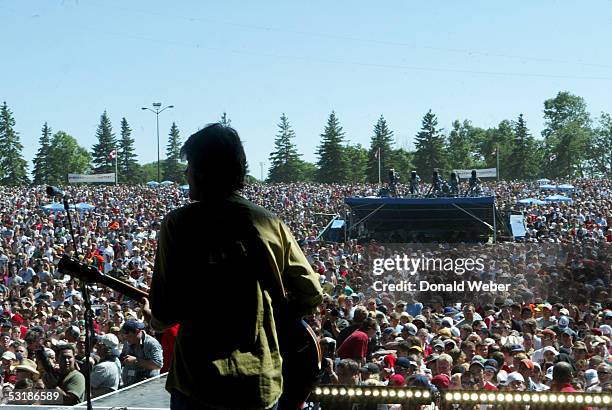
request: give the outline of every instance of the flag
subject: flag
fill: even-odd
[[[493,156],[497,155],[497,148],[498,150],[497,146],[491,153],[492,157]]]
[[[374,156],[377,159],[381,158],[380,157],[380,147],[375,151]]]
[[[113,160],[116,156],[116,150],[112,150],[114,151],[111,151],[108,157],[109,160]]]

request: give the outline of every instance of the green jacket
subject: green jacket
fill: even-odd
[[[319,281],[287,227],[277,217],[237,195],[216,201],[196,202],[170,212],[162,222],[150,295],[153,327],[160,332],[176,323],[180,325],[166,387],[168,391],[178,390],[203,404],[228,408],[266,408],[272,406],[279,398],[282,391],[281,359],[274,319],[272,300],[282,287],[302,314],[312,313],[322,300],[322,293]]]

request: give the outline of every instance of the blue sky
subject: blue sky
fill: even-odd
[[[252,173],[259,178],[261,161],[268,162],[281,113],[286,113],[297,135],[296,142],[305,160],[314,161],[319,138],[331,109],[335,110],[350,142],[368,146],[374,124],[382,113],[394,131],[398,145],[410,148],[424,113],[431,108],[447,131],[455,119],[470,119],[476,126],[489,127],[523,113],[531,132],[540,136],[543,102],[563,89],[584,97],[594,118],[602,111],[612,112],[610,93],[612,89],[612,0],[580,2],[546,0],[507,2],[477,1],[316,1],[301,2],[60,0],[0,0],[0,26],[3,34],[0,97],[13,110],[27,160],[34,157],[42,124],[47,121],[54,131],[65,130],[89,150],[96,141],[95,132],[101,113],[106,109],[118,134],[121,117],[126,116],[132,128],[140,163],[156,161],[155,115],[139,108],[157,101],[176,106],[160,115],[161,155],[172,120],[178,124],[183,139],[207,123],[217,121],[225,110],[244,140]]]

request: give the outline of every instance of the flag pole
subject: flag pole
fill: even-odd
[[[379,146],[377,153],[378,153],[378,180],[379,188],[381,185],[381,151]]]
[[[115,145],[115,185],[118,185],[118,153]]]
[[[496,164],[497,172],[497,181],[499,181],[500,173],[500,168],[499,170],[500,165],[499,156],[499,144],[497,144],[496,149],[496,156],[497,166]]]

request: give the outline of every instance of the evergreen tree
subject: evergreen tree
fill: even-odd
[[[138,170],[139,172],[139,166],[136,160],[137,156],[134,151],[134,139],[130,137],[132,131],[125,117],[123,117],[121,121],[121,138],[119,142],[118,159],[118,165],[119,181],[126,183],[137,183],[139,180]]]
[[[447,155],[449,166],[452,170],[457,169],[469,169],[473,168],[475,162],[473,156],[474,147],[470,138],[469,131],[471,124],[467,119],[462,123],[456,119],[452,125],[452,129],[449,134],[447,151]]]
[[[231,125],[231,121],[227,115],[226,111],[225,113],[224,111],[221,117],[220,124],[224,126],[230,127]]]
[[[301,172],[300,156],[295,145],[292,141],[295,137],[295,133],[289,123],[287,116],[283,112],[278,125],[279,130],[275,140],[275,150],[270,154],[269,159],[271,166],[269,171],[268,182],[278,183],[281,182],[295,182],[301,179],[300,170]]]
[[[100,121],[96,133],[98,143],[93,146],[92,158],[94,166],[95,173],[107,173],[114,172],[114,160],[111,154],[117,147],[117,142],[115,136],[112,131],[112,125],[106,111],[100,116]]]
[[[33,171],[33,183],[36,185],[48,184],[48,176],[50,171],[49,166],[49,160],[50,142],[52,131],[46,122],[45,122],[41,131],[42,133],[39,142],[39,148],[33,162],[34,166]]]
[[[0,108],[0,185],[18,186],[28,184],[29,182],[27,174],[27,162],[23,159],[22,154],[23,146],[20,142],[19,134],[14,130],[15,122],[12,112],[8,107],[5,101]]]
[[[168,144],[166,148],[166,159],[163,165],[163,169],[164,175],[163,179],[179,183],[185,180],[183,172],[185,167],[180,164],[181,157],[180,156],[181,143],[179,130],[175,123],[173,122],[170,130]]]
[[[51,139],[48,154],[48,170],[47,183],[57,185],[63,184],[67,183],[67,175],[70,173],[88,173],[91,167],[91,156],[87,149],[78,145],[76,139],[63,131],[57,131]]]
[[[428,178],[432,173],[434,169],[438,169],[442,173],[447,169],[447,165],[445,155],[445,138],[441,131],[437,128],[438,122],[436,116],[430,109],[423,117],[421,131],[416,135],[415,142],[416,149],[414,163],[417,171],[422,178]]]
[[[522,114],[520,114],[514,126],[514,138],[512,146],[511,155],[508,161],[508,172],[505,174],[512,179],[534,179],[538,174],[538,163],[536,160],[536,152],[537,146],[534,138],[530,134]]]
[[[386,171],[394,166],[393,144],[394,146],[393,132],[389,128],[382,114],[374,127],[374,133],[371,139],[370,148],[368,155],[367,170],[367,178],[369,182],[376,183],[379,181],[379,162],[378,155],[380,155],[380,164],[381,180],[385,180]]]
[[[368,162],[368,150],[359,144],[355,145],[347,145],[345,148],[345,153],[348,165],[348,182],[353,183],[364,183],[366,179]]]
[[[321,134],[322,140],[317,152],[319,157],[318,166],[318,181],[324,183],[341,183],[347,181],[348,173],[348,166],[343,146],[344,138],[344,132],[334,111],[332,111],[329,117],[325,128],[323,134]]]

